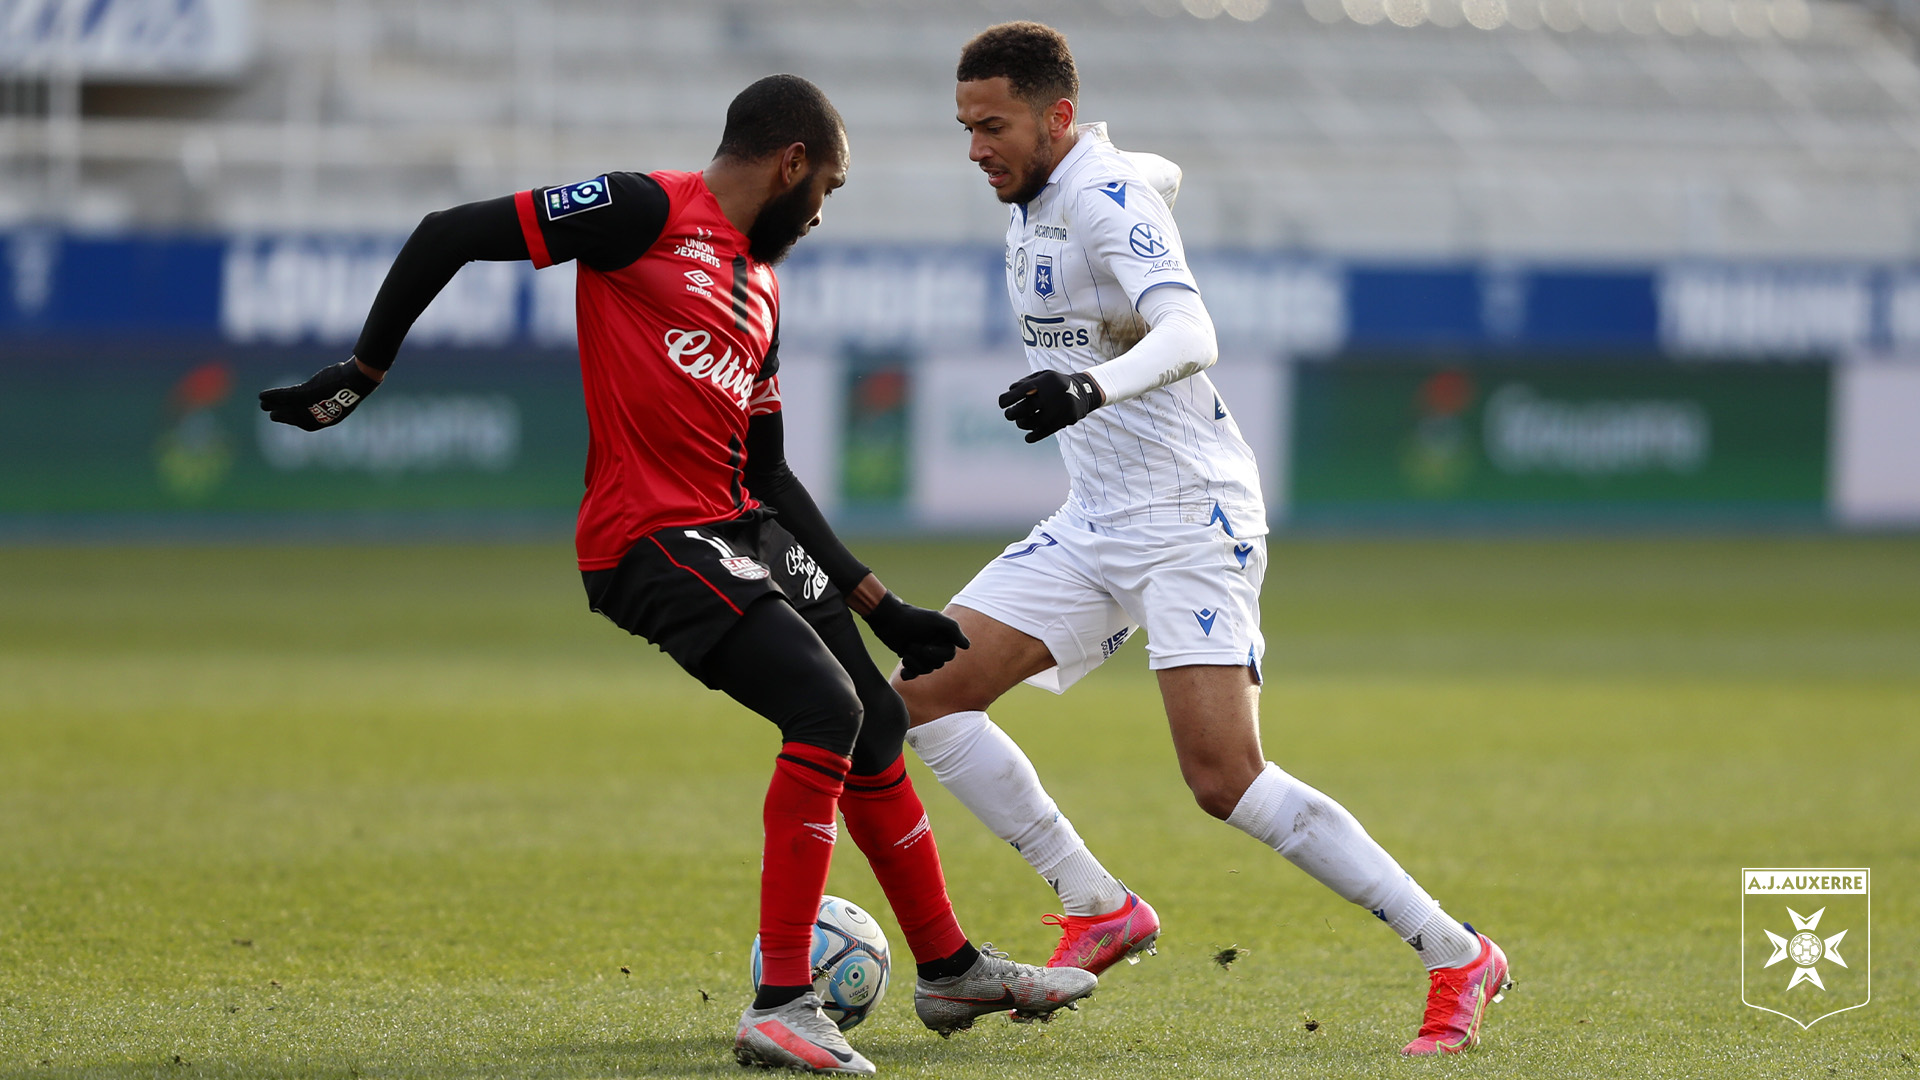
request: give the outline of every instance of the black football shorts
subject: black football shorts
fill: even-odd
[[[614,568],[582,572],[590,608],[629,632],[652,642],[690,673],[706,682],[702,672],[706,656],[751,604],[768,596],[782,596],[811,624],[845,612],[842,596],[796,540],[764,511],[754,511],[736,519],[703,525],[668,527],[640,539]]]

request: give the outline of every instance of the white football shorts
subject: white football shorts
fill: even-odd
[[[1149,668],[1160,669],[1192,665],[1248,665],[1258,682],[1265,644],[1259,628],[1259,599],[1267,558],[1265,535],[1237,538],[1226,524],[1151,524],[1116,527],[1094,526],[1063,507],[987,565],[952,600],[1045,642],[1057,665],[1026,681],[1060,694],[1116,652],[1139,626],[1147,628]]]

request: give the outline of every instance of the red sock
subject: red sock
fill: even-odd
[[[836,805],[841,796],[849,759],[806,744],[786,742],[781,749],[762,811],[765,836],[761,878],[760,935],[763,985],[802,986],[812,983],[810,956],[813,928],[829,871],[836,833]]]
[[[902,756],[876,776],[848,776],[840,806],[851,836],[868,860],[909,943],[916,962],[925,963],[951,956],[968,941],[953,914],[935,841],[922,804],[906,772]]]

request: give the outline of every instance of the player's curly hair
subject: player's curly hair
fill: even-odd
[[[993,26],[974,37],[963,47],[956,73],[957,82],[967,82],[1006,77],[1013,95],[1039,110],[1063,98],[1077,103],[1079,84],[1075,63],[1065,37],[1059,31],[1034,21],[1016,21]]]
[[[810,160],[822,161],[839,159],[845,142],[845,127],[841,116],[820,88],[805,78],[790,74],[775,74],[758,80],[739,93],[729,105],[722,140],[714,156],[737,161],[757,161],[798,141],[807,147]]]

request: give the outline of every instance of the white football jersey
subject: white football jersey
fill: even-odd
[[[1146,290],[1164,285],[1197,290],[1163,189],[1177,193],[1179,170],[1161,157],[1128,154],[1112,145],[1102,124],[1088,124],[1032,202],[1012,207],[1006,243],[1006,285],[1031,370],[1081,371],[1123,354],[1148,332],[1136,306]],[[1255,458],[1205,372],[1099,409],[1056,435],[1071,480],[1067,506],[1096,526],[1180,522],[1207,524],[1219,514],[1236,536],[1264,535],[1266,518]]]

